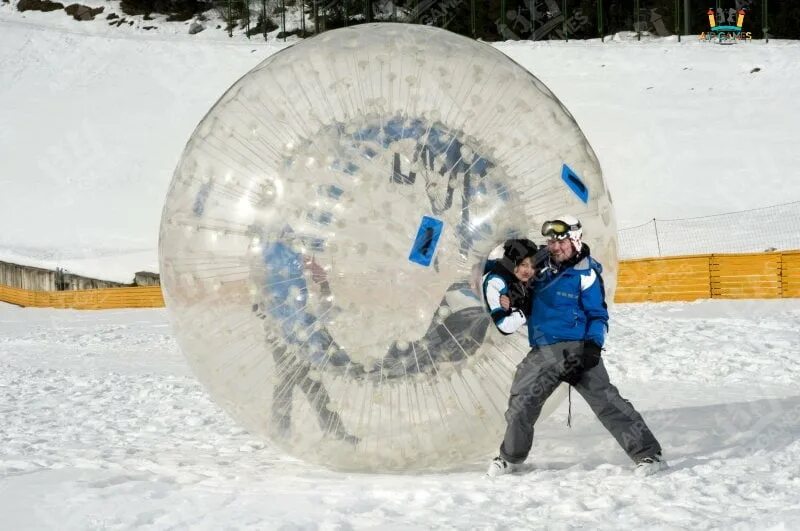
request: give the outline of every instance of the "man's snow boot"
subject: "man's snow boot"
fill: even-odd
[[[487,471],[487,475],[490,477],[496,477],[510,473],[514,471],[514,465],[508,462],[502,457],[499,456],[494,458],[491,462]]]
[[[636,462],[635,475],[642,477],[651,475],[668,468],[668,464],[662,457],[660,453],[657,453],[652,456],[644,457],[637,460]]]

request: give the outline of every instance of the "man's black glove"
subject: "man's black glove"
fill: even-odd
[[[561,380],[574,386],[580,381],[583,373],[583,356],[582,351],[570,350],[565,349],[562,353],[564,360],[564,371],[561,377]]]
[[[563,354],[565,359],[564,372],[561,379],[574,387],[582,378],[584,372],[598,365],[601,358],[602,348],[592,341],[584,341],[582,349],[578,356],[577,353],[564,350]]]
[[[507,293],[510,300],[510,305],[509,314],[515,309],[521,310],[524,316],[530,314],[531,306],[531,299],[526,286],[519,282],[515,282],[510,285]]]
[[[584,344],[582,357],[584,370],[590,369],[598,365],[600,361],[602,352],[602,348],[593,341],[585,341]]]

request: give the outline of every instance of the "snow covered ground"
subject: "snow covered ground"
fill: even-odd
[[[795,300],[759,301],[712,301],[694,303],[616,305],[606,359],[613,381],[641,411],[661,441],[673,468],[648,480],[633,476],[628,460],[578,397],[574,402],[573,429],[565,427],[566,405],[539,427],[530,471],[492,481],[482,477],[486,462],[465,463],[461,469],[448,474],[392,475],[343,474],[296,462],[243,432],[209,398],[183,362],[162,309],[88,312],[0,307],[0,528],[117,529],[134,527],[323,529],[440,527],[461,528],[681,528],[792,529],[800,526],[800,370],[800,304]]]
[[[211,29],[188,36],[185,24],[138,20],[131,28],[110,27],[105,20],[78,23],[62,13],[17,12],[12,4],[0,3],[0,227],[0,259],[51,268],[56,265],[75,273],[129,282],[137,270],[157,271],[157,235],[164,198],[173,171],[192,130],[214,102],[235,80],[286,43],[227,38],[223,31]],[[705,215],[770,205],[800,199],[800,152],[794,146],[800,131],[800,61],[800,43],[788,41],[757,42],[724,47],[687,38],[681,44],[672,39],[637,41],[506,42],[495,45],[543,80],[573,113],[598,155],[615,201],[620,228],[652,219]],[[145,24],[158,25],[158,30],[136,29]]]

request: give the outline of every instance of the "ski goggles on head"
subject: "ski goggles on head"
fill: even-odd
[[[581,228],[580,224],[571,225],[559,220],[554,220],[552,221],[547,221],[542,225],[541,234],[549,239],[561,240],[569,238],[569,232],[573,230],[577,230]]]

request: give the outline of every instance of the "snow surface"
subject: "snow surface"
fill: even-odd
[[[0,3],[0,225],[0,258],[41,267],[63,266],[72,272],[129,283],[137,270],[157,271],[157,239],[161,210],[172,172],[194,127],[222,93],[245,72],[287,44],[238,35],[229,40],[224,31],[211,28],[191,37],[185,24],[130,17],[135,26],[111,27],[104,18],[117,3],[108,1],[106,12],[93,22],[77,22],[62,13],[17,12],[12,4]],[[652,219],[705,215],[770,205],[800,199],[800,151],[794,148],[800,129],[800,43],[788,41],[755,42],[724,47],[687,38],[681,44],[671,38],[642,41],[507,42],[494,44],[545,82],[573,113],[598,155],[615,201],[620,228]],[[104,255],[103,264],[81,258]],[[142,31],[142,25],[158,25],[158,30]]]
[[[163,310],[85,311],[26,309],[0,304],[0,510],[3,529],[117,529],[133,527],[335,529],[372,528],[597,528],[602,529],[677,528],[796,529],[800,524],[800,376],[800,304],[797,300],[712,302],[617,305],[613,309],[606,362],[613,381],[640,410],[663,445],[672,469],[646,480],[632,475],[630,462],[577,396],[573,402],[573,429],[565,427],[566,404],[538,427],[531,467],[524,473],[492,480],[482,477],[488,460],[470,463],[451,473],[408,475],[343,474],[296,462],[248,435],[211,402],[182,359]]]

